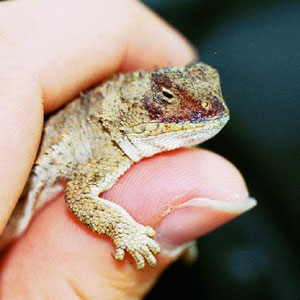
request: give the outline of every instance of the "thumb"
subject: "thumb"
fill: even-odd
[[[157,264],[155,268],[147,267],[142,271],[137,270],[131,257],[127,254],[123,262],[116,261],[113,257],[115,250],[111,240],[105,236],[93,233],[77,220],[68,210],[61,195],[40,211],[23,237],[10,248],[3,259],[0,286],[4,299],[42,299],[48,297],[55,299],[141,299],[149,290],[164,269],[178,258],[184,245],[194,239],[210,231],[254,206],[254,202],[248,199],[248,193],[242,177],[230,163],[219,156],[208,151],[186,149],[161,154],[144,160],[136,164],[108,191],[102,194],[104,198],[109,199],[121,205],[140,223],[152,226],[157,230],[156,240],[160,243],[162,251],[157,257]]]

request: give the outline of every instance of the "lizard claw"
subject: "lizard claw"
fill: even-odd
[[[155,234],[155,230],[151,227],[149,226],[145,226],[145,234],[146,232],[147,236],[152,237],[154,237],[156,233]]]
[[[156,259],[154,255],[160,253],[160,246],[150,237],[154,237],[155,232],[152,228],[148,226],[144,226],[138,223],[135,227],[128,227],[126,231],[124,230],[115,236],[114,241],[116,247],[116,251],[115,258],[118,260],[124,260],[125,250],[132,256],[136,263],[137,269],[144,269],[145,265],[145,260],[150,266],[155,267],[156,265]]]

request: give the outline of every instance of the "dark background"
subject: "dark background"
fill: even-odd
[[[222,132],[213,140],[203,145],[208,148],[225,156],[239,168],[247,181],[250,192],[259,202],[257,208],[199,240],[200,259],[193,267],[186,267],[180,261],[166,271],[154,289],[146,299],[199,299],[218,300],[253,299],[292,300],[300,299],[300,118],[300,1],[177,0],[145,0],[144,2],[189,38],[199,51],[201,59],[219,70],[221,77],[224,97],[231,111],[231,120]]]

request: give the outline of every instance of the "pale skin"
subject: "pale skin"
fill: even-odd
[[[116,71],[128,71],[141,68],[150,69],[154,66],[164,66],[168,64],[183,65],[196,57],[194,52],[186,40],[147,9],[135,1],[110,1],[31,1],[0,3],[0,68],[1,108],[0,171],[1,185],[0,228],[3,229],[27,179],[38,149],[42,127],[43,114],[58,108],[71,99],[80,91],[89,87]],[[132,258],[128,257],[121,263],[114,260],[111,255],[115,250],[109,238],[97,236],[84,227],[67,209],[61,194],[36,216],[26,234],[9,248],[2,259],[0,287],[2,299],[119,299],[126,298],[139,299],[147,293],[162,271],[177,258],[163,253],[159,255],[156,269],[147,268],[139,273],[133,266]],[[204,150],[179,150],[168,153],[164,153],[137,163],[108,191],[101,196],[111,199],[125,208],[140,222],[157,228],[161,224],[160,244],[164,244],[163,236],[168,232],[168,244],[178,245],[205,234],[239,214],[209,207],[199,207],[191,212],[178,210],[163,220],[162,214],[166,209],[196,197],[206,198],[223,201],[244,202],[247,197],[247,189],[241,176],[231,164],[219,156]],[[165,226],[173,222],[184,224],[175,234]],[[191,216],[186,218],[186,212]]]

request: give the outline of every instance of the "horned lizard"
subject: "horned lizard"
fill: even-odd
[[[220,131],[229,119],[229,112],[221,93],[219,76],[216,70],[203,63],[195,63],[182,67],[173,67],[159,68],[151,72],[137,71],[132,73],[115,75],[109,80],[84,93],[48,119],[45,123],[43,136],[38,156],[24,191],[24,196],[20,199],[0,240],[2,245],[20,235],[27,227],[34,213],[63,187],[59,179],[69,179],[65,194],[66,203],[75,216],[92,230],[110,236],[116,248],[115,259],[122,260],[127,250],[135,260],[138,269],[144,268],[146,260],[151,267],[156,265],[155,255],[159,253],[160,247],[154,239],[155,231],[150,227],[137,223],[126,210],[114,203],[99,197],[100,193],[109,189],[126,170],[135,162],[160,152],[198,144],[212,137]]]

